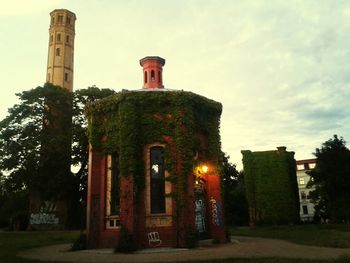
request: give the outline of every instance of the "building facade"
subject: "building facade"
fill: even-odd
[[[309,195],[310,191],[314,191],[314,188],[307,187],[307,185],[311,178],[311,177],[306,173],[315,168],[316,164],[316,159],[308,159],[304,160],[300,160],[296,161],[297,176],[298,186],[300,205],[300,219],[305,222],[309,222],[314,220],[314,211],[315,213],[314,205],[310,200]]]
[[[220,145],[219,125],[222,108],[221,104],[190,92],[170,90],[164,88],[162,75],[165,59],[154,56],[150,56],[139,60],[143,70],[143,89],[131,91],[124,90],[111,97],[104,99],[89,106],[87,110],[90,146],[87,211],[87,231],[88,247],[116,247],[122,238],[121,229],[125,229],[131,234],[138,248],[146,248],[159,246],[184,247],[189,246],[198,237],[204,239],[211,238],[223,243],[226,239],[224,226],[220,182],[219,165]]]

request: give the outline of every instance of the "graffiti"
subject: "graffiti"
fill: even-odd
[[[39,213],[32,213],[30,216],[30,223],[31,225],[42,224],[50,224],[50,225],[59,223],[59,219],[55,216],[56,209],[56,204],[53,202],[48,201],[44,201],[41,205],[39,211]]]
[[[212,214],[212,220],[215,225],[219,226],[223,226],[222,210],[222,206],[220,202],[217,202],[212,196],[210,199]]]
[[[205,218],[205,206],[203,200],[200,199],[195,201],[195,222],[196,228],[199,233],[203,233],[206,231]]]

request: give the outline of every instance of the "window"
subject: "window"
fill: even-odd
[[[50,43],[54,42],[53,41],[53,35],[50,35]]]
[[[308,213],[308,209],[307,205],[303,205],[302,208],[304,216],[305,215],[309,214]]]
[[[58,15],[58,23],[62,23],[63,21],[63,16],[62,15]]]
[[[300,177],[302,178],[299,178],[299,183],[300,185],[304,185],[305,184],[305,180],[304,177]]]
[[[120,212],[120,201],[119,184],[120,186],[119,175],[118,158],[117,154],[107,155],[106,172],[106,228],[116,228],[120,226],[120,220],[119,216]]]
[[[316,165],[315,163],[310,163],[309,166],[310,169],[314,169]]]
[[[61,40],[61,34],[59,32],[57,35],[57,41],[60,42]]]
[[[55,18],[53,16],[51,19],[51,24],[54,24],[55,20]]]
[[[50,73],[48,73],[47,76],[47,82],[50,82]]]
[[[69,43],[69,35],[66,35],[66,43]]]
[[[301,191],[300,196],[301,194],[301,199],[305,200],[306,199],[306,195],[304,191]]]
[[[155,73],[153,69],[151,72],[151,81],[155,81]]]
[[[60,56],[60,48],[56,48],[56,56]]]
[[[161,83],[161,73],[162,72],[158,71],[158,82]]]
[[[68,73],[65,73],[65,78],[64,76],[66,82],[67,80],[68,82]]]
[[[297,170],[303,170],[304,169],[304,165],[302,164],[298,164],[297,166]]]
[[[147,83],[147,72],[145,70],[144,75],[144,82]]]
[[[70,24],[70,20],[71,21],[69,16],[67,16],[66,19],[66,23],[69,24]]]
[[[150,192],[151,214],[160,213],[165,213],[165,185],[164,162],[164,156],[163,147],[155,146],[150,149]]]

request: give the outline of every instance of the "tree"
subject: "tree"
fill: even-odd
[[[310,197],[315,204],[316,214],[323,217],[329,217],[332,221],[339,222],[350,222],[350,152],[346,145],[345,140],[341,137],[334,135],[333,137],[322,144],[321,148],[316,148],[316,152],[313,154],[317,157],[315,169],[310,171],[311,181],[309,187],[315,186],[315,190],[311,192]]]
[[[4,175],[1,185],[4,197],[17,193],[27,199],[29,194],[19,194],[31,191],[39,191],[44,198],[62,198],[71,199],[71,203],[75,203],[85,199],[88,152],[87,125],[84,115],[84,108],[87,103],[116,93],[108,89],[99,89],[95,87],[76,91],[72,94],[61,88],[49,84],[17,94],[20,102],[9,109],[9,115],[0,122],[0,169]],[[71,164],[79,168],[77,173],[70,173]],[[0,208],[9,205],[9,198],[5,198]],[[63,166],[68,167],[65,171],[59,168]],[[72,150],[70,147],[72,138]],[[71,122],[73,113],[73,124]]]
[[[223,152],[221,157],[222,163],[221,186],[222,184],[222,195],[224,203],[224,207],[226,222],[229,225],[243,225],[248,224],[249,220],[248,210],[248,206],[247,201],[245,195],[245,189],[244,182],[243,173],[238,172],[235,164],[230,163],[229,158],[231,158],[224,153]]]

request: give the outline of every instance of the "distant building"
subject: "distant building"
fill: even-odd
[[[307,185],[311,178],[307,173],[309,171],[314,168],[315,168],[316,164],[316,159],[308,159],[304,160],[300,160],[296,161],[297,177],[299,195],[300,205],[300,219],[303,221],[313,221],[315,209],[314,208],[314,204],[310,202],[309,195],[310,191],[314,190],[314,188],[307,188]]]
[[[250,225],[263,224],[290,224],[299,222],[299,203],[295,165],[294,152],[290,152],[286,151],[286,147],[277,147],[278,150],[254,152],[248,150],[242,151],[243,157],[244,172],[247,198],[249,207]]]

